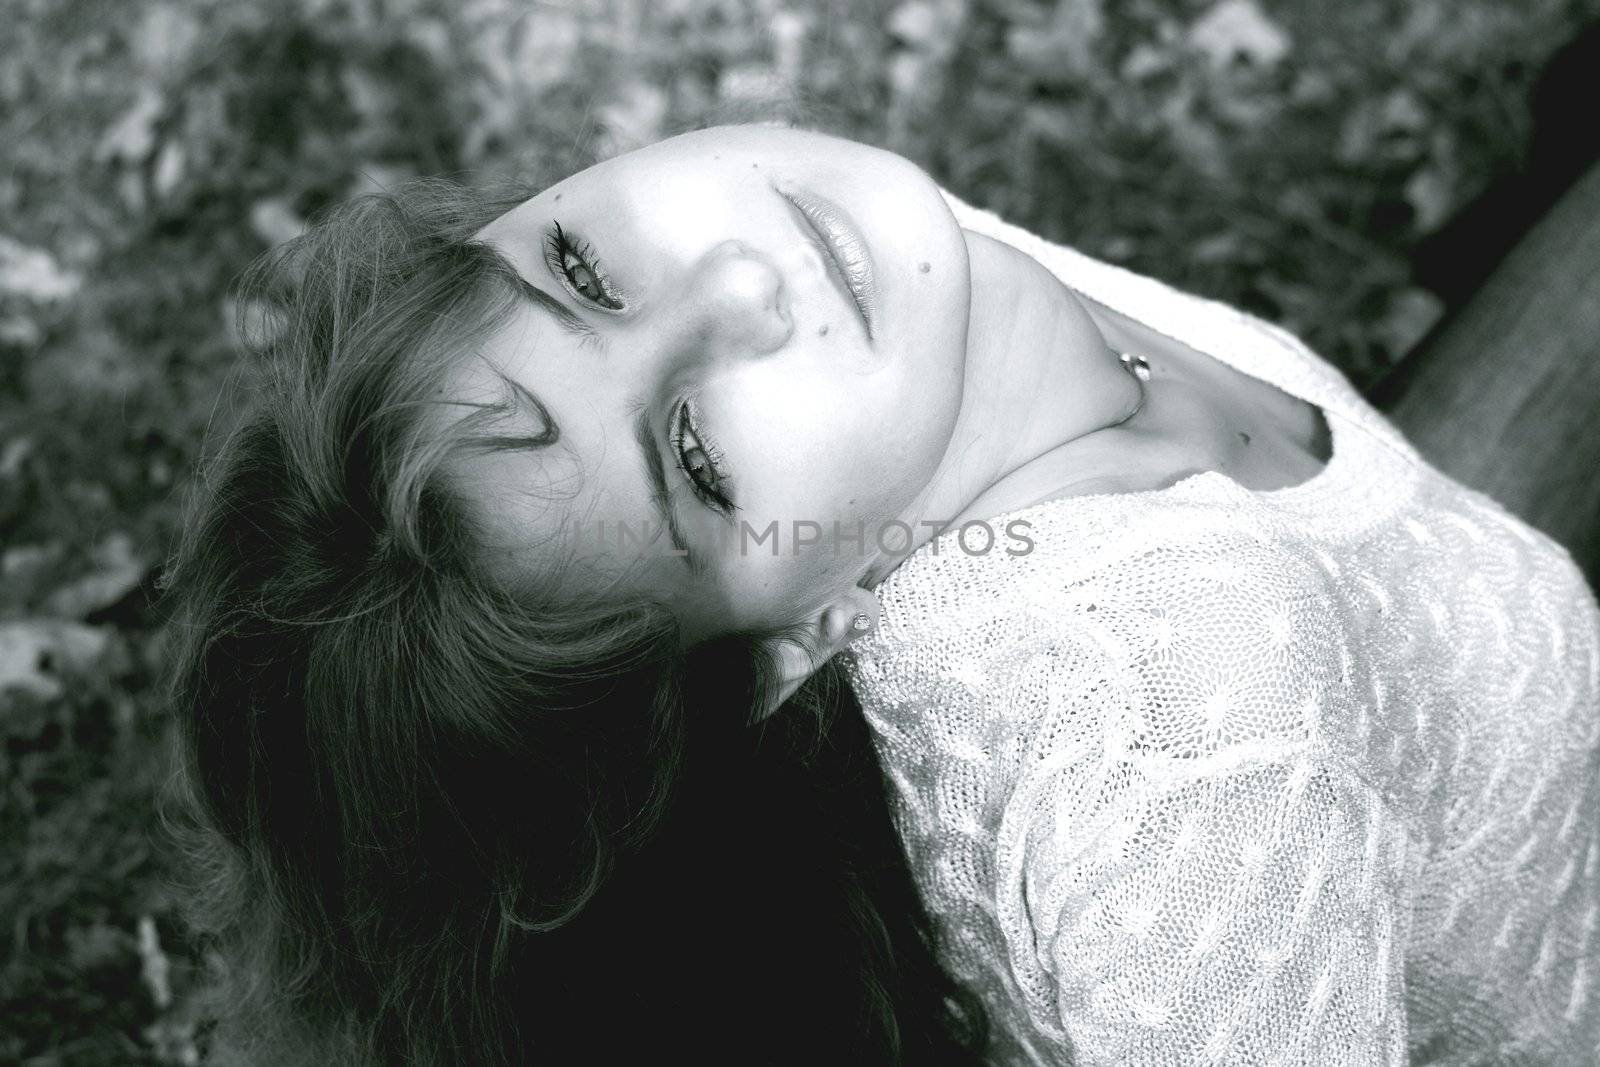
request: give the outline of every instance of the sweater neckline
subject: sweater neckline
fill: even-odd
[[[1082,531],[1093,543],[1115,530],[1124,531],[1112,539],[1124,549],[1144,537],[1127,537],[1127,522],[1136,516],[1162,510],[1221,509],[1260,516],[1273,526],[1287,521],[1305,535],[1330,546],[1359,536],[1385,521],[1400,503],[1391,483],[1371,476],[1393,457],[1386,445],[1335,406],[1324,407],[1332,441],[1329,459],[1322,470],[1298,484],[1273,490],[1255,490],[1216,470],[1198,471],[1159,488],[1059,496],[982,518],[990,530],[1008,530],[1015,520],[1025,520],[1035,537],[1048,530],[1053,537],[1071,530]],[[875,588],[885,613],[886,633],[900,628],[897,591],[926,577],[946,579],[956,572],[971,580],[994,563],[1012,563],[1009,553],[993,551],[972,554],[960,542],[962,527],[947,527],[900,561]],[[1082,559],[1086,566],[1099,556],[1099,551],[1087,551]]]
[[[1145,320],[1140,320],[1148,328],[1223,366],[1274,387],[1286,395],[1313,406],[1325,421],[1329,432],[1329,455],[1320,469],[1307,478],[1293,484],[1272,489],[1258,489],[1247,486],[1225,472],[1214,470],[1196,472],[1163,489],[1171,489],[1187,481],[1211,476],[1225,482],[1236,491],[1275,505],[1296,506],[1302,502],[1320,500],[1339,487],[1349,466],[1347,453],[1356,447],[1350,427],[1343,416],[1342,408],[1317,390],[1304,391],[1292,388],[1277,376],[1269,376],[1224,357],[1193,338],[1177,337],[1171,332]],[[1284,354],[1293,358],[1293,354],[1286,350]]]
[[[1330,454],[1320,471],[1296,484],[1268,490],[1252,489],[1219,470],[1199,471],[1154,489],[1057,496],[982,519],[997,529],[1020,517],[1039,523],[1053,516],[1114,506],[1173,504],[1210,499],[1294,516],[1301,527],[1336,539],[1369,526],[1383,509],[1361,481],[1392,448],[1362,419],[1360,396],[1337,369],[1316,357],[1288,332],[1225,303],[1175,289],[1164,282],[1094,258],[1067,245],[1058,245],[942,191],[961,225],[1006,241],[1037,259],[1070,288],[1219,363],[1315,406],[1328,423]],[[960,531],[953,528],[940,532],[899,563],[888,580],[922,557],[938,557]]]
[[[1268,385],[1317,409],[1329,428],[1329,456],[1318,471],[1300,482],[1274,489],[1252,489],[1221,470],[1198,471],[1164,487],[1151,490],[1080,495],[1057,499],[1085,500],[1095,497],[1163,494],[1208,476],[1219,479],[1235,491],[1275,505],[1290,506],[1323,499],[1343,483],[1349,464],[1348,453],[1359,448],[1358,434],[1345,418],[1345,399],[1333,382],[1323,383],[1324,374],[1307,375],[1309,380],[1329,387],[1308,389],[1291,384],[1287,375],[1273,372],[1285,360],[1297,360],[1311,370],[1322,370],[1288,344],[1288,336],[1267,339],[1270,347],[1263,353],[1258,332],[1241,329],[1250,320],[1236,308],[1177,290],[1156,279],[1138,275],[1061,245],[1079,262],[1127,275],[1145,284],[1129,293],[1138,299],[1116,300],[1110,291],[1116,277],[1088,271],[1062,281],[1081,296],[1138,322],[1145,328],[1220,365]],[[1217,332],[1200,327],[1194,318],[1199,310],[1213,313],[1219,310],[1229,311],[1226,344],[1213,343]],[[1230,350],[1241,353],[1232,359],[1226,353]],[[1351,388],[1341,379],[1346,392]]]

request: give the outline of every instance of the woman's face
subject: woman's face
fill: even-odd
[[[468,399],[501,399],[508,381],[537,399],[560,435],[549,447],[476,456],[461,471],[492,517],[495,546],[516,570],[573,564],[565,579],[587,594],[644,593],[671,604],[696,638],[740,627],[796,622],[831,592],[859,581],[875,559],[905,543],[893,520],[916,525],[919,500],[944,456],[961,406],[970,294],[966,244],[933,179],[901,156],[822,133],[767,126],[730,126],[689,132],[598,164],[552,186],[485,227],[479,235],[510,259],[530,287],[529,298],[481,350],[484,359],[463,361],[452,387]],[[824,245],[808,222],[826,201],[863,241],[870,261],[870,335],[857,297],[834,275]],[[665,485],[665,506],[689,554],[677,555],[657,504],[653,467]],[[517,433],[536,433],[543,423],[531,404]]]

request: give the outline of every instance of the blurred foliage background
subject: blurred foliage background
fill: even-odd
[[[1440,296],[1414,281],[1412,252],[1495,181],[1524,167],[1532,132],[1528,88],[1546,60],[1600,14],[1600,0],[564,0],[0,0],[0,600],[0,1065],[197,1063],[203,1027],[190,1006],[207,962],[177,918],[153,806],[167,768],[167,725],[158,694],[164,641],[155,588],[185,482],[226,377],[236,372],[227,284],[254,255],[294,234],[322,205],[417,174],[451,173],[467,181],[512,171],[546,181],[675,131],[713,122],[792,118],[909,155],[951,190],[1052,238],[1283,323],[1364,386],[1413,345],[1445,311]]]

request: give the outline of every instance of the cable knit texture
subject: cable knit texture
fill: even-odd
[[[960,224],[1028,252],[1072,288],[1325,411],[1333,457],[1311,480],[1277,491],[1253,491],[1214,471],[1151,491],[1060,498],[989,519],[998,540],[947,531],[914,553],[878,587],[882,623],[842,656],[874,735],[901,840],[952,975],[981,995],[995,1023],[994,1064],[1583,1065],[1600,1064],[1600,610],[1568,552],[1484,496],[1441,475],[1328,364],[1280,327],[1042,239],[946,194]]]

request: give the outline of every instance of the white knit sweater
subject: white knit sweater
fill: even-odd
[[[903,846],[951,974],[982,997],[995,1026],[994,1064],[1600,1065],[1600,610],[1568,552],[1488,499],[1438,473],[1330,366],[1281,328],[1044,240],[946,194],[962,226],[1018,246],[1075,289],[1236,368],[1323,408],[1333,437],[1331,462],[1305,484],[1257,492],[1210,471],[1153,491],[1062,498],[989,519],[994,530],[1025,519],[1031,552],[966,554],[952,529],[918,550],[880,585],[881,626],[844,652],[844,666],[870,723]]]

